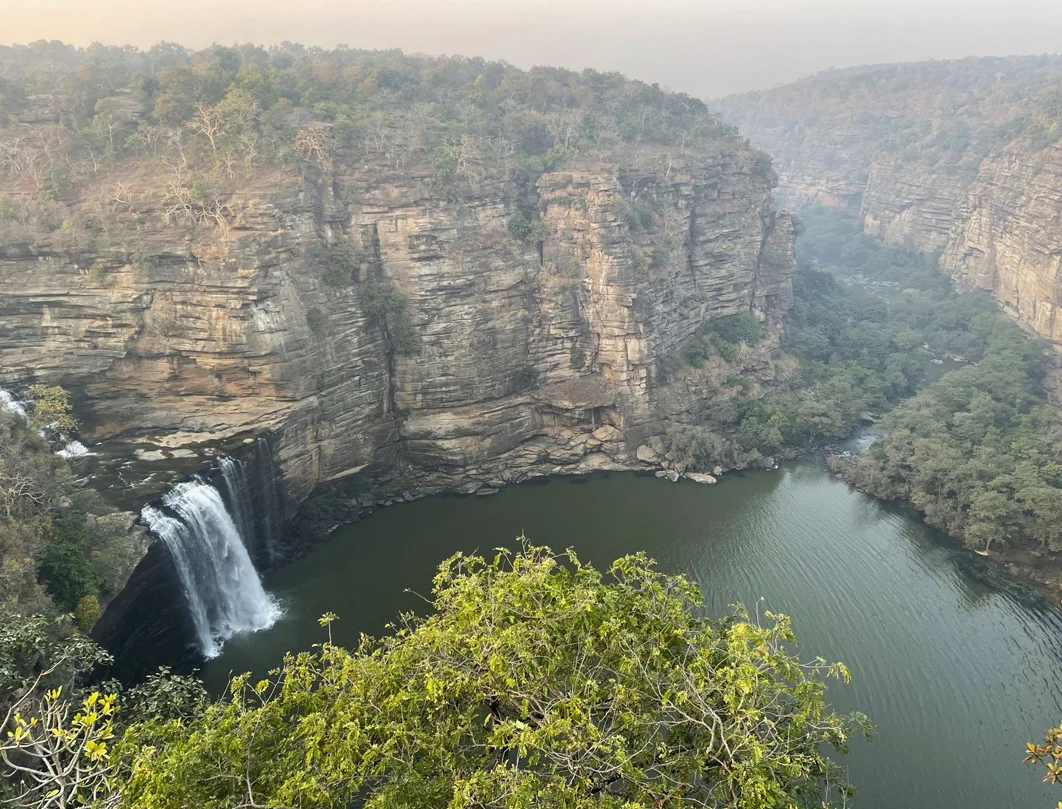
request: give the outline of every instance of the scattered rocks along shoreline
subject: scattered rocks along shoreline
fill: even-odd
[[[485,497],[498,494],[509,485],[556,477],[577,477],[601,471],[652,474],[659,478],[677,482],[682,479],[702,485],[714,485],[727,470],[717,464],[710,473],[682,470],[663,454],[644,443],[633,453],[614,453],[614,457],[605,455],[604,449],[599,447],[591,455],[600,455],[611,462],[607,463],[530,469],[524,473],[488,479],[463,478],[455,480],[412,483],[389,475],[378,480],[364,480],[360,490],[352,491],[342,484],[319,490],[304,502],[292,524],[281,564],[289,562],[300,556],[314,544],[343,526],[360,521],[379,509],[440,494],[475,497]],[[599,442],[621,444],[623,432],[605,433],[616,428],[600,428],[591,435]],[[766,468],[778,468],[773,459],[764,459],[769,462]]]

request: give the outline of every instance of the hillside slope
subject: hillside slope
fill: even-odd
[[[796,204],[811,201],[858,210],[865,230],[889,243],[928,252],[942,251],[945,269],[961,284],[990,290],[1005,308],[1038,333],[1055,341],[1062,339],[1062,325],[1054,323],[1061,300],[1057,281],[1060,261],[1059,222],[1062,215],[1062,180],[1058,168],[1062,130],[1062,56],[975,59],[868,67],[823,73],[784,87],[724,99],[717,105],[727,119],[775,157],[784,193]]]

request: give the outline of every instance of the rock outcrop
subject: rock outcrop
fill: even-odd
[[[871,167],[859,207],[859,216],[866,232],[893,246],[900,246],[928,253],[943,250],[948,241],[950,231],[958,216],[959,206],[969,182],[969,176],[961,169],[953,167],[932,167],[905,164],[894,160],[878,160]]]
[[[428,169],[368,165],[328,176],[300,177],[292,170],[260,174],[226,197],[217,223],[176,226],[145,191],[164,177],[107,178],[68,204],[70,225],[28,237],[6,233],[0,254],[0,382],[16,384],[58,373],[73,390],[85,431],[91,438],[147,441],[172,449],[269,435],[290,512],[317,486],[370,477],[409,491],[477,490],[539,474],[633,467],[638,444],[684,410],[672,389],[664,416],[658,402],[662,361],[707,320],[752,309],[775,337],[790,300],[793,231],[791,218],[774,210],[767,181],[748,153],[725,143],[695,163],[643,160],[640,168],[598,163],[573,164],[538,179],[545,237],[538,243],[520,242],[509,233],[510,210],[500,178],[487,177],[460,199],[437,192]],[[365,304],[367,287],[390,285],[402,295],[420,350],[402,355]],[[358,257],[357,282],[326,278],[327,249],[339,239],[348,239]],[[121,180],[123,191],[108,199],[108,187]],[[86,215],[102,199],[103,215]],[[652,215],[631,216],[633,205]]]
[[[1040,153],[1014,147],[988,157],[963,200],[944,255],[944,266],[962,285],[989,290],[1006,311],[1044,337],[1062,343],[1062,236],[1062,143]]]

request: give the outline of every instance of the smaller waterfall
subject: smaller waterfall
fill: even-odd
[[[277,475],[274,467],[272,450],[267,439],[260,437],[255,440],[255,457],[260,489],[274,494],[265,500],[261,523],[265,534],[265,548],[270,555],[276,551],[279,537],[277,533],[283,529],[284,520],[279,507],[282,498],[276,490]]]
[[[224,495],[233,519],[249,552],[257,555],[256,534],[254,524],[254,512],[251,504],[248,486],[242,463],[234,458],[223,456],[217,459],[222,476],[221,482],[225,489]]]
[[[27,412],[22,402],[18,400],[7,390],[0,388],[0,409],[10,414],[26,418]]]
[[[146,505],[140,515],[153,533],[164,541],[171,552],[186,594],[201,650],[208,659],[218,655],[224,641],[238,633],[257,631],[271,626],[280,616],[279,607],[263,588],[238,528],[218,489],[201,479],[178,484],[162,500],[163,510]],[[247,512],[236,517],[246,525]],[[244,508],[244,503],[234,507],[237,513]],[[234,475],[239,467],[228,467]],[[226,466],[223,462],[221,472],[225,475]],[[238,494],[233,503],[240,503]]]

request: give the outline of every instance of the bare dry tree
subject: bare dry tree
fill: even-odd
[[[35,127],[23,132],[18,132],[0,140],[0,172],[32,182],[35,191],[39,193],[43,189],[47,176],[51,170],[62,165],[70,165],[66,132],[57,127]]]
[[[109,809],[118,805],[120,797],[115,776],[117,767],[110,759],[108,743],[114,736],[113,721],[115,696],[94,693],[82,702],[76,704],[62,697],[62,687],[47,691],[41,699],[34,697],[43,678],[54,671],[54,666],[40,674],[30,688],[8,710],[0,729],[4,736],[0,741],[0,758],[5,766],[5,775],[20,793],[12,800],[16,806],[37,809],[66,809],[78,806],[90,806],[96,809]]]
[[[304,159],[321,166],[331,166],[330,146],[328,134],[323,127],[308,126],[301,129],[297,132],[294,143],[294,151]]]
[[[43,509],[48,500],[47,492],[35,477],[20,471],[12,471],[7,469],[5,464],[0,459],[0,503],[8,520],[16,516],[19,511],[28,506]]]
[[[184,221],[193,225],[211,221],[220,228],[229,228],[230,209],[216,188],[205,189],[194,184],[185,167],[179,164],[171,164],[173,172],[168,181],[160,202],[160,210],[165,219],[171,222]]]
[[[367,149],[377,155],[384,155],[388,150],[388,146],[393,136],[393,130],[389,118],[381,112],[376,112],[370,118],[365,130]]]
[[[194,116],[185,124],[189,129],[206,137],[216,157],[219,147],[218,141],[227,134],[224,118],[216,107],[212,107],[201,103],[196,103]]]
[[[512,161],[516,151],[514,141],[509,137],[502,135],[488,137],[485,143],[489,154],[492,160],[503,168],[503,174],[506,179],[509,177],[512,166]]]
[[[447,155],[454,160],[456,167],[456,173],[474,184],[483,178],[482,157],[477,140],[473,135],[463,134],[448,137],[443,147]]]
[[[583,112],[575,108],[567,108],[556,111],[546,117],[546,129],[554,139],[554,146],[562,146],[566,149],[570,148],[571,144],[578,139],[579,133],[583,123]]]

